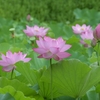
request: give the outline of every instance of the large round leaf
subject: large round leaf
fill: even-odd
[[[16,91],[13,87],[8,85],[8,86],[3,87],[5,88],[0,88],[0,93],[8,93],[12,95],[15,99],[16,100],[34,100],[36,99],[24,96],[24,94],[20,91]]]
[[[92,68],[87,65],[83,63],[78,60],[69,60],[67,61],[62,61],[56,64],[53,64],[52,67],[53,85],[54,83],[56,87],[57,86],[60,91],[61,92],[65,95],[67,95],[75,98],[83,96],[91,87],[100,81],[100,67],[92,67]],[[44,75],[42,76],[42,80],[45,81],[51,82],[50,81],[50,67],[49,69],[45,71]]]
[[[46,69],[45,67],[37,71],[37,77],[38,81],[39,91],[38,90],[39,93],[43,98],[47,100],[51,98],[51,86],[50,82],[43,82],[42,83],[41,78]],[[58,97],[63,95],[58,91],[57,86],[56,88],[53,84],[52,88],[53,86],[52,90],[53,96],[54,98]]]
[[[11,86],[18,91],[24,92],[22,93],[26,96],[31,96],[36,95],[36,92],[25,84],[26,83],[23,83],[15,79],[13,80],[8,80],[7,78],[1,77],[0,78],[0,88],[2,88],[9,85]]]
[[[16,70],[22,74],[27,80],[31,85],[35,85],[37,82],[36,75],[35,74],[35,70],[31,68],[30,67],[30,63],[27,63],[19,62],[15,65],[17,66]]]

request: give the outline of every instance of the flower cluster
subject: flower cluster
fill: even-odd
[[[38,46],[38,48],[33,48],[33,52],[34,51],[39,54],[41,54],[37,57],[39,58],[52,59],[52,58],[58,61],[68,57],[72,54],[70,54],[66,52],[65,51],[69,49],[72,46],[68,44],[64,44],[67,42],[65,41],[60,37],[56,39],[53,39],[49,37],[45,36],[47,34],[48,28],[40,27],[39,28],[36,24],[34,27],[27,26],[27,28],[28,29],[24,30],[25,34],[29,36],[29,37],[33,36],[38,37],[36,41],[36,42]],[[22,54],[22,52],[14,53],[13,53],[10,51],[8,51],[5,56],[3,53],[1,56],[2,60],[0,60],[0,65],[3,66],[3,70],[8,72],[11,71],[16,68],[15,64],[20,61],[27,62],[28,62],[32,59],[30,58],[25,58],[27,54]]]
[[[77,24],[75,25],[77,26],[72,26],[73,31],[75,34],[79,34],[80,36],[83,40],[88,39],[92,40],[93,38],[93,31],[91,27],[89,26],[87,26],[84,24],[81,26]]]
[[[84,41],[89,40],[93,40],[94,36],[93,38],[93,32],[92,27],[88,26],[87,27],[84,23],[81,27],[79,24],[76,24],[76,26],[72,26],[73,31],[75,34],[79,34],[82,39],[81,41],[80,39],[80,43],[84,45],[86,47],[90,46]]]
[[[44,27],[39,27],[35,25],[36,26],[32,27],[27,26],[27,29],[23,31],[27,34],[27,35],[31,37],[31,36],[35,36],[39,38],[39,40],[36,40],[36,42],[38,46],[38,48],[33,48],[33,50],[39,54],[41,54],[37,57],[42,58],[50,59],[53,58],[56,60],[62,60],[62,59],[70,56],[70,54],[66,52],[65,51],[69,49],[71,46],[72,45],[69,45],[65,44],[65,42],[61,37],[57,39],[53,39],[49,37],[45,36],[47,34],[48,28],[45,29]]]
[[[81,35],[79,36],[83,39],[79,41],[81,42],[80,43],[84,45],[85,47],[89,47],[89,45],[84,41],[87,40],[91,40],[91,45],[94,46],[95,46],[98,41],[100,41],[100,25],[99,23],[93,31],[92,28],[90,26],[86,26],[84,23],[81,27],[79,24],[76,24],[76,26],[72,26],[73,32],[76,34]]]

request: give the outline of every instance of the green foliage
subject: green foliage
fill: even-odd
[[[41,81],[41,78],[43,74],[46,70],[45,66],[44,68],[43,68],[38,71],[37,71],[38,85],[40,89],[39,90],[39,94],[43,97],[48,100],[49,98],[50,100],[51,94],[51,85],[49,80],[49,82],[43,81]],[[52,90],[54,99],[55,98],[56,98],[60,96],[62,96],[62,94],[60,93],[55,85],[53,85],[53,89]]]
[[[8,85],[10,85],[16,89],[16,90],[21,91],[25,94],[23,95],[30,96],[28,95],[32,96],[33,94],[36,95],[35,91],[28,87],[26,84],[22,83],[19,81],[15,79],[13,80],[9,80],[3,77],[1,78],[0,79],[0,87],[2,87],[2,88]]]
[[[2,93],[8,93],[12,95],[15,99],[16,100],[20,99],[23,100],[34,100],[36,99],[24,96],[24,94],[20,91],[16,91],[13,87],[8,85],[8,86],[3,87],[5,88],[0,88],[0,93],[4,94]]]
[[[50,20],[59,21],[70,21],[72,22],[75,18],[73,14],[73,10],[77,8],[83,9],[86,8],[98,10],[100,10],[99,7],[100,3],[99,0],[94,0],[96,1],[92,0],[93,1],[89,0],[79,0],[81,1],[77,0],[56,0],[58,1],[52,0],[27,0],[29,1],[25,0],[7,0],[3,1],[5,0],[0,0],[0,16],[7,18],[12,18],[10,19],[18,20],[22,18],[27,16],[29,14],[34,17],[41,21],[52,21]]]
[[[67,61],[63,61],[56,64],[53,64],[52,67],[52,76],[54,85],[57,86],[60,92],[64,94],[62,95],[67,95],[75,98],[80,97],[82,97],[89,89],[100,81],[100,77],[95,77],[100,75],[100,67],[92,67],[92,68],[87,66],[87,65],[83,63],[78,60],[69,60]],[[46,70],[42,78],[42,80],[49,82],[50,80],[50,68],[47,70]],[[95,79],[95,80],[92,79],[96,78]]]
[[[20,62],[16,64],[17,68],[17,72],[18,70],[27,80],[31,85],[35,85],[37,82],[36,75],[35,74],[35,70],[34,70],[30,68],[30,64],[28,63],[24,64],[23,62]]]
[[[14,96],[12,96],[8,93],[4,94],[0,94],[0,99],[3,100],[16,100],[12,97]]]
[[[82,9],[75,9],[73,13],[74,14],[76,19],[83,21],[83,22],[88,24],[91,25],[95,25],[100,22],[100,17],[99,19],[100,13],[100,12],[95,11],[97,10],[91,9],[93,10],[86,9],[80,10]]]

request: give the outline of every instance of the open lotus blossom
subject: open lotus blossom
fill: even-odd
[[[93,31],[90,26],[87,26],[86,30],[80,35],[83,40],[85,39],[90,40],[92,40],[94,38],[93,35]]]
[[[94,37],[93,34],[93,32],[92,27],[88,26],[87,27],[84,23],[81,27],[79,24],[76,24],[76,26],[72,26],[73,31],[75,34],[79,34],[82,39],[81,38],[80,43],[84,45],[84,47],[92,47],[90,46],[91,44],[90,43],[86,43],[87,40],[92,41]]]
[[[32,59],[30,58],[25,58],[27,54],[22,54],[22,52],[14,53],[13,53],[10,51],[8,51],[5,56],[3,53],[1,56],[2,60],[0,60],[0,65],[3,66],[3,70],[8,72],[11,71],[16,68],[15,63],[20,62],[18,61],[28,62]]]
[[[86,30],[86,25],[83,24],[81,27],[79,24],[76,24],[76,26],[72,26],[73,32],[76,34],[82,34],[80,33],[84,32],[85,28]]]
[[[59,60],[63,60],[61,59],[66,58],[70,56],[70,54],[66,52],[65,51],[69,49],[71,46],[72,45],[66,44],[64,43],[67,41],[65,41],[60,37],[56,39],[53,39],[49,37],[45,36],[44,38],[39,37],[39,41],[38,39],[36,42],[38,46],[38,48],[33,48],[33,50],[39,54],[41,54],[37,57],[42,58],[50,59],[53,58],[58,61]]]
[[[26,29],[24,31],[25,34],[30,37],[34,36],[38,37],[40,37],[38,36],[43,37],[47,34],[48,28],[40,27],[39,27],[36,25],[32,27],[26,26]]]
[[[85,39],[89,40],[88,39],[92,40],[93,38],[93,31],[91,27],[90,26],[86,26],[84,23],[81,27],[79,24],[76,24],[76,26],[72,26],[73,31],[75,34],[79,34],[80,36],[83,40]]]

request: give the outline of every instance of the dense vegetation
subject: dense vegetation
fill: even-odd
[[[100,10],[99,7],[100,3],[99,0],[56,0],[58,1],[54,0],[0,0],[0,16],[7,18],[14,19],[14,20],[18,20],[22,18],[27,16],[27,14],[29,14],[33,17],[36,18],[41,21],[50,21],[52,20],[61,22],[61,21],[65,22],[63,21],[69,21],[73,22],[75,19],[74,15],[73,14],[74,9],[78,8],[82,9],[86,8],[90,9],[94,9],[98,11]]]

